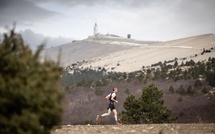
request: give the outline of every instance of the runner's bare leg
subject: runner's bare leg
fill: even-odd
[[[107,113],[102,114],[101,117],[105,116],[109,116],[111,113],[111,109],[109,108]]]
[[[117,117],[117,113],[116,109],[113,109],[115,121],[118,122]]]

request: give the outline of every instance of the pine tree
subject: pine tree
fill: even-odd
[[[184,62],[182,60],[181,66],[184,66]]]
[[[206,75],[206,79],[208,82],[210,86],[215,87],[215,72],[208,72]]]
[[[14,133],[18,134],[29,133],[47,134],[54,125],[60,123],[62,110],[61,102],[63,95],[62,91],[59,87],[59,82],[62,69],[55,63],[48,61],[41,62],[39,58],[40,53],[43,48],[41,45],[35,53],[31,51],[27,45],[25,45],[20,35],[16,34],[12,29],[9,36],[5,33],[3,42],[0,45],[0,84],[0,134],[10,134]]]
[[[201,92],[204,94],[207,94],[208,93],[208,89],[205,87],[204,87]]]
[[[193,96],[195,94],[195,90],[189,85],[187,89],[186,94],[189,96]]]
[[[183,85],[180,85],[179,89],[175,92],[179,93],[181,95],[185,95],[186,93],[186,92]]]
[[[176,68],[178,65],[177,59],[174,64],[174,68]]]
[[[196,80],[194,86],[194,87],[199,88],[197,87],[202,87],[202,82],[200,80]]]
[[[126,99],[124,103],[124,107],[126,111],[123,111],[122,114],[122,121],[127,124],[149,123],[168,123],[173,121],[175,119],[171,118],[171,110],[164,106],[163,96],[163,92],[157,88],[154,84],[152,84],[145,88],[143,88],[143,89],[141,97],[136,99],[133,95],[129,95]]]
[[[127,111],[122,111],[121,116],[122,114],[122,120],[124,124],[139,124],[140,122],[140,114],[141,116],[140,107],[141,107],[140,104],[139,100],[135,98],[136,97],[132,95],[128,95],[124,103],[124,105],[123,105],[126,110]]]
[[[172,84],[169,88],[169,92],[173,94],[175,92],[173,87]]]
[[[183,100],[180,96],[178,99],[178,102],[182,102]]]

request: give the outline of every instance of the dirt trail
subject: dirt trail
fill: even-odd
[[[153,124],[133,125],[123,125],[119,126],[115,125],[72,125],[62,126],[58,128],[52,129],[54,130],[50,133],[53,134],[91,134],[100,133],[109,134],[113,133],[118,134],[118,133],[123,134],[168,134],[215,134],[215,124],[211,123],[213,124]]]

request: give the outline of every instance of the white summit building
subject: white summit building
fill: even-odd
[[[118,37],[119,37],[119,36],[111,34],[105,34],[107,35],[99,33],[98,30],[98,26],[96,21],[93,29],[93,36],[89,36],[89,38],[96,38],[94,37],[99,38],[103,38],[101,37],[106,38],[113,38],[116,37],[114,38]]]
[[[122,39],[126,39],[124,38],[123,38],[117,35],[111,34],[102,34],[98,32],[98,26],[96,21],[93,29],[93,36],[88,36],[88,38],[98,38],[96,39],[100,38],[99,39],[105,38],[109,38]]]
[[[97,23],[95,23],[94,28],[94,36],[97,36],[98,34],[98,28]]]

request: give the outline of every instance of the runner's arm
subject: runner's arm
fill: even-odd
[[[105,97],[108,101],[109,100],[110,94]]]
[[[118,101],[114,99],[114,96],[112,96],[111,100],[117,103],[118,103]]]

